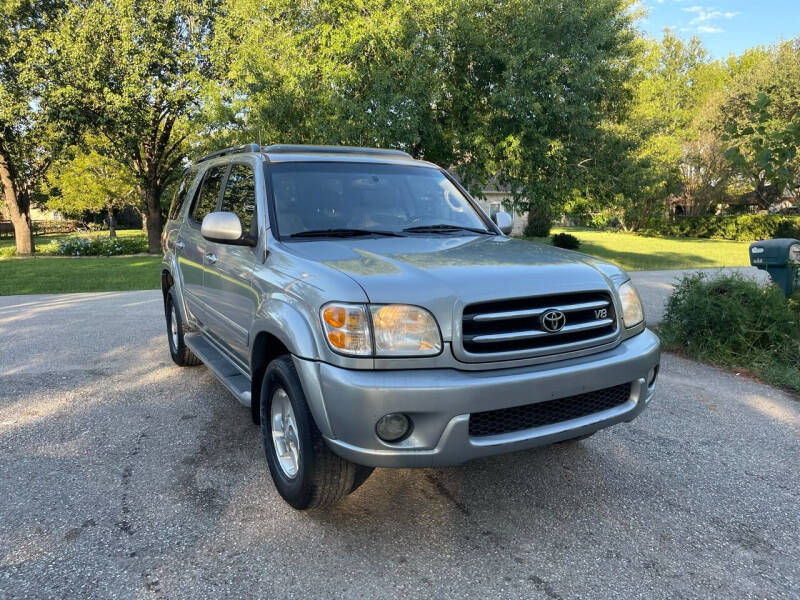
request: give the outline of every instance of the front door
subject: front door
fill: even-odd
[[[257,307],[258,295],[252,285],[251,278],[257,254],[256,247],[206,242],[204,290],[203,294],[209,307],[210,329],[216,340],[222,344],[246,365],[249,350],[248,341],[249,332]],[[221,211],[236,213],[241,223],[243,233],[257,240],[259,231],[256,198],[256,184],[253,170],[248,163],[232,163],[222,197]]]
[[[204,175],[203,180],[194,196],[188,215],[180,230],[178,242],[183,245],[178,254],[178,261],[183,281],[185,299],[188,307],[193,316],[203,324],[209,319],[203,284],[207,247],[210,243],[201,236],[201,222],[206,215],[216,210],[227,165],[223,165],[209,168]]]

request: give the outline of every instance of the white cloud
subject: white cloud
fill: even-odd
[[[729,11],[721,11],[714,7],[696,5],[686,7],[681,10],[695,16],[688,23],[689,27],[694,27],[697,33],[720,33],[724,31],[717,23],[722,20],[728,20],[732,19],[740,14],[739,12]]]

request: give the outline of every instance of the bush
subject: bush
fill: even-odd
[[[579,249],[580,245],[580,241],[573,235],[566,233],[558,233],[553,235],[551,239],[552,245],[561,248],[573,250]]]
[[[710,279],[699,273],[684,278],[669,299],[660,332],[665,347],[691,357],[727,367],[748,370],[776,384],[800,390],[800,302],[786,300],[776,286],[768,285],[764,286],[737,276],[727,276]]]
[[[44,253],[66,256],[107,256],[143,253],[148,251],[147,240],[145,236],[125,237],[112,238],[108,237],[87,237],[71,236],[59,241],[50,242],[43,250]]]
[[[546,237],[550,235],[550,231],[552,224],[552,210],[548,203],[542,202],[531,202],[529,208],[528,219],[524,231],[525,237]]]
[[[740,241],[752,241],[780,237],[800,238],[800,217],[796,216],[776,215],[764,215],[747,214],[743,215],[710,216],[702,217],[677,217],[669,221],[651,221],[642,233],[681,237],[690,237],[720,239]]]

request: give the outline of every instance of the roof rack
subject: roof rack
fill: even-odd
[[[231,154],[234,154],[250,152],[260,152],[262,148],[257,144],[247,144],[228,148],[204,156],[195,162],[200,163],[212,159]]]
[[[264,153],[305,153],[348,154],[364,154],[398,156],[412,158],[410,154],[401,150],[343,146],[284,144],[278,144],[261,148]]]

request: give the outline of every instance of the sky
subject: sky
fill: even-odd
[[[800,0],[719,0],[706,3],[695,0],[640,0],[647,13],[639,25],[642,30],[659,39],[664,29],[668,27],[681,37],[698,36],[714,58],[723,58],[732,53],[737,54],[752,46],[772,44],[782,39],[789,39],[800,36]]]

